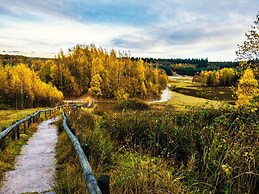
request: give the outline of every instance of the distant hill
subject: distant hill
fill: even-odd
[[[29,65],[30,66],[32,60],[49,60],[50,58],[31,57],[20,55],[1,54],[0,55],[0,64],[1,62],[4,66],[8,64],[9,65],[15,65],[19,63],[24,63]]]

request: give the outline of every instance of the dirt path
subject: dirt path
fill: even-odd
[[[166,102],[171,98],[171,94],[169,89],[168,86],[167,86],[165,90],[163,90],[161,97],[161,99],[159,100],[148,102],[146,102],[151,104],[152,103]]]
[[[54,181],[55,167],[55,145],[57,141],[57,131],[56,126],[50,124],[59,119],[57,118],[50,119],[43,122],[38,126],[38,130],[29,140],[26,145],[22,148],[21,155],[18,156],[15,163],[15,171],[10,171],[5,174],[4,181],[2,188],[0,189],[0,193],[11,194],[18,194],[28,192],[48,193],[52,193],[52,186]]]

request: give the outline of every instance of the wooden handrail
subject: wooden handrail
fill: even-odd
[[[101,191],[97,183],[96,178],[95,178],[90,165],[86,156],[79,142],[75,136],[71,131],[67,123],[68,120],[64,112],[65,111],[62,111],[63,121],[63,126],[65,130],[66,133],[70,139],[79,158],[85,181],[88,188],[89,193],[92,194],[101,194]]]
[[[44,110],[40,110],[28,116],[23,119],[16,122],[14,124],[7,128],[3,131],[0,134],[0,140],[4,139],[8,134],[22,124],[33,119],[39,115],[40,113],[45,112],[45,113],[49,111],[50,111],[50,112],[54,110],[62,107],[63,106],[60,106],[56,107]]]

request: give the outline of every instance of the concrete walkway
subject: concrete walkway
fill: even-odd
[[[7,172],[5,175],[3,185],[1,189],[0,188],[0,193],[9,194],[17,194],[29,192],[48,193],[52,193],[52,185],[54,184],[55,166],[55,145],[57,141],[57,131],[56,126],[50,124],[60,118],[56,117],[57,118],[50,119],[43,122],[38,126],[38,131],[31,137],[27,143],[27,145],[23,146],[21,153],[17,158],[15,164],[15,170]]]

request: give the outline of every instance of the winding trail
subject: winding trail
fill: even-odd
[[[159,100],[148,102],[149,103],[153,103],[166,102],[171,98],[171,94],[168,85],[165,90],[163,90],[161,97],[161,99]]]
[[[57,130],[56,126],[50,124],[59,119],[59,116],[42,122],[38,127],[37,131],[29,140],[26,145],[22,147],[21,154],[17,158],[15,164],[15,170],[7,172],[5,175],[3,185],[1,189],[0,188],[0,193],[9,194],[17,194],[29,192],[48,193],[54,193],[52,187],[54,183],[55,167],[55,145],[57,141]]]

